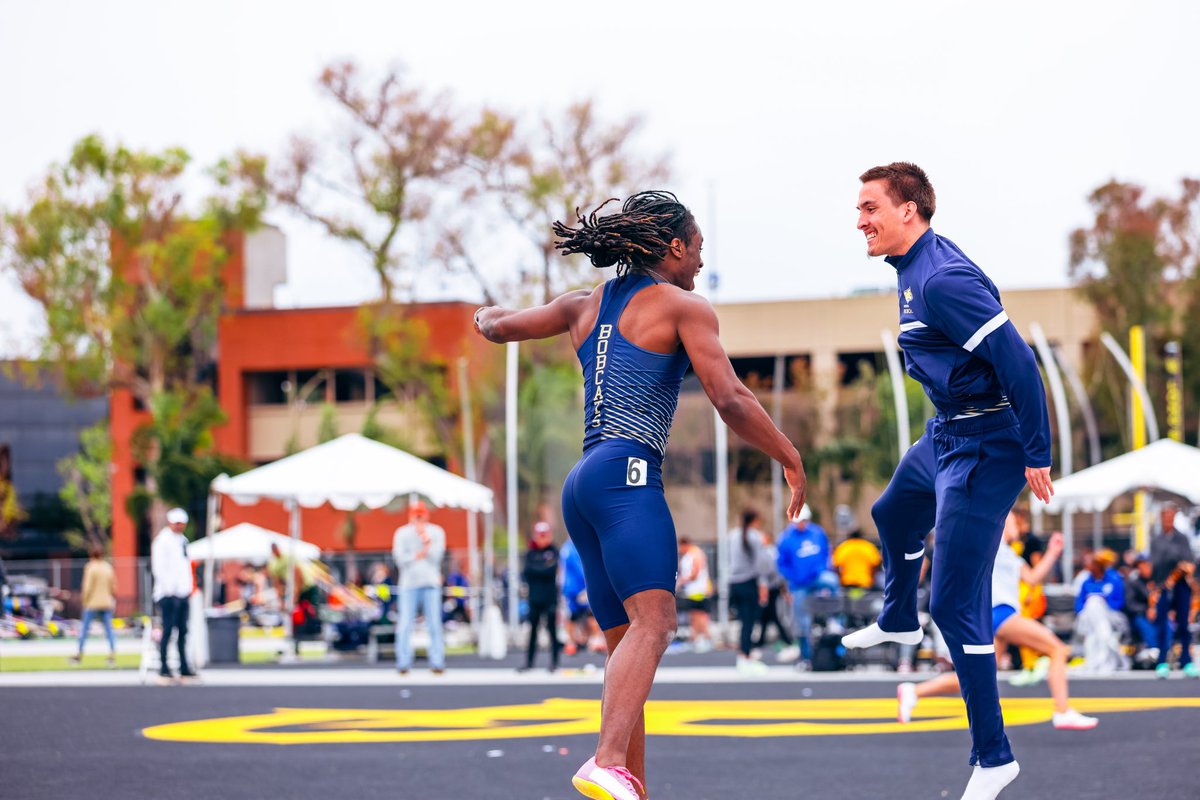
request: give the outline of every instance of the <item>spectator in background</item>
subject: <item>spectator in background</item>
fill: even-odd
[[[428,507],[422,502],[418,501],[409,504],[409,523],[397,529],[393,539],[393,556],[399,571],[399,614],[396,637],[397,672],[407,674],[412,667],[414,655],[411,640],[417,614],[420,607],[430,634],[429,660],[432,672],[439,675],[445,671],[445,658],[441,607],[442,581],[441,564],[445,551],[445,532],[440,526],[430,523]]]
[[[308,561],[300,559],[293,559],[284,554],[276,542],[271,543],[271,558],[267,565],[266,572],[279,599],[281,608],[285,609],[288,602],[287,585],[289,566],[294,574],[294,589],[296,593],[292,610],[293,617],[293,633],[309,635],[314,627],[319,631],[318,610],[320,596],[315,567]]]
[[[787,585],[777,567],[777,549],[770,533],[763,533],[763,546],[760,551],[761,560],[760,571],[765,576],[768,590],[766,601],[761,610],[759,619],[760,629],[755,648],[760,650],[766,647],[768,627],[773,624],[778,631],[778,639],[784,646],[777,655],[777,661],[795,661],[799,654],[799,648],[795,646],[789,630],[781,621],[778,610],[781,595],[786,599]]]
[[[540,623],[544,619],[551,646],[550,672],[556,671],[559,663],[560,644],[557,633],[558,577],[560,563],[559,554],[553,543],[553,530],[549,522],[540,521],[534,525],[529,546],[525,554],[521,578],[527,583],[530,627],[526,662],[521,671],[532,670],[537,645]]]
[[[777,550],[777,568],[787,584],[791,595],[793,607],[793,626],[799,649],[798,667],[805,668],[811,666],[812,652],[811,638],[812,618],[807,599],[820,586],[821,575],[829,569],[830,555],[828,537],[823,528],[812,520],[811,510],[806,503],[784,531]]]
[[[82,613],[80,636],[78,644],[78,653],[69,660],[75,663],[80,663],[84,654],[85,646],[90,624],[93,619],[99,619],[105,631],[110,650],[107,662],[110,667],[115,665],[116,648],[113,626],[113,616],[115,605],[116,577],[112,566],[105,558],[105,552],[101,546],[93,544],[89,552],[90,558],[84,570],[81,589]]]
[[[678,542],[679,562],[676,593],[681,598],[683,607],[688,612],[690,639],[695,652],[708,652],[712,650],[712,643],[709,629],[710,621],[710,600],[712,592],[712,584],[708,567],[706,553],[686,535],[680,537]]]
[[[832,561],[839,573],[842,586],[847,588],[870,589],[875,586],[875,572],[882,562],[881,554],[877,546],[863,537],[861,530],[855,529],[834,551]]]
[[[1083,642],[1085,670],[1094,674],[1103,674],[1128,667],[1128,661],[1120,649],[1120,640],[1128,622],[1122,612],[1124,605],[1124,585],[1120,574],[1113,568],[1117,559],[1115,552],[1108,548],[1092,554],[1089,564],[1089,570],[1079,587],[1075,605],[1076,616],[1075,629]]]
[[[158,532],[151,545],[151,568],[153,580],[153,598],[159,606],[162,622],[162,632],[160,642],[160,677],[166,679],[173,677],[168,666],[167,652],[172,634],[176,634],[181,678],[196,676],[188,664],[186,656],[186,641],[188,630],[189,598],[194,588],[194,578],[186,550],[188,540],[184,533],[189,520],[187,512],[180,508],[171,508],[166,515],[167,525]]]
[[[1088,578],[1091,572],[1094,555],[1092,548],[1084,548],[1081,553],[1077,556],[1077,563],[1074,565],[1076,569],[1075,575],[1072,581],[1072,593],[1077,597],[1083,584]]]
[[[561,585],[561,593],[566,601],[569,623],[567,627],[568,635],[564,648],[566,655],[573,655],[580,649],[594,649],[601,652],[606,648],[600,644],[603,640],[588,601],[582,560],[573,542],[568,538],[560,552],[560,560],[562,572]],[[596,646],[592,648],[592,642],[596,642]]]
[[[1032,531],[1028,513],[1024,508],[1012,510],[1020,530],[1020,536],[1014,544],[1012,549],[1025,560],[1030,567],[1036,567],[1046,552],[1046,543]]]
[[[1114,568],[1117,558],[1115,552],[1107,548],[1093,555],[1090,561],[1088,572],[1081,585],[1075,601],[1075,612],[1080,614],[1089,596],[1100,595],[1112,611],[1121,612],[1124,607],[1124,585],[1121,576]]]
[[[469,599],[470,584],[460,565],[460,559],[452,554],[449,560],[449,570],[445,580],[445,601],[443,609],[443,623],[468,623],[472,620]]]
[[[1168,677],[1170,670],[1168,658],[1173,638],[1178,640],[1181,646],[1180,666],[1187,677],[1200,677],[1190,653],[1191,639],[1189,627],[1191,608],[1191,590],[1190,581],[1194,573],[1195,565],[1189,540],[1176,526],[1177,507],[1171,502],[1162,507],[1160,516],[1161,532],[1151,541],[1150,558],[1152,565],[1152,579],[1158,591],[1154,611],[1159,652],[1156,670],[1159,677]],[[1170,633],[1173,622],[1174,636]]]
[[[730,560],[729,587],[731,601],[734,605],[740,622],[739,650],[736,665],[741,672],[760,673],[765,671],[765,665],[751,656],[754,626],[759,617],[759,613],[768,596],[767,576],[762,572],[764,536],[760,526],[761,518],[756,510],[748,508],[742,512],[742,525],[728,532]]]
[[[1140,640],[1145,650],[1158,650],[1157,633],[1154,625],[1149,618],[1151,590],[1152,564],[1149,559],[1139,555],[1135,558],[1133,569],[1125,580],[1125,604],[1124,611],[1129,620],[1131,629]]]

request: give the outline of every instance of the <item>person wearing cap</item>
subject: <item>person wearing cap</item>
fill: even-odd
[[[549,669],[552,673],[558,669],[560,646],[557,631],[559,552],[554,546],[552,526],[548,522],[540,521],[534,525],[529,547],[525,553],[522,576],[527,585],[530,628],[526,661],[522,671],[532,670],[537,647],[538,633],[542,620],[544,620],[551,646],[551,660]]]
[[[829,568],[830,552],[828,537],[823,528],[812,520],[812,511],[805,503],[798,514],[785,529],[778,545],[777,566],[780,573],[787,582],[792,598],[794,614],[794,631],[799,647],[799,660],[796,665],[802,668],[811,664],[811,638],[812,618],[808,602],[809,595],[819,587],[822,575]]]
[[[399,673],[407,674],[413,664],[412,634],[418,609],[422,611],[430,638],[428,657],[432,671],[436,674],[444,673],[445,663],[441,607],[443,581],[441,564],[445,551],[445,532],[440,526],[429,522],[429,511],[424,502],[418,501],[409,504],[409,522],[396,530],[393,540],[393,556],[399,571],[399,614],[396,638],[396,665]]]
[[[162,621],[162,634],[160,642],[160,677],[169,679],[173,677],[168,666],[167,652],[172,633],[176,634],[181,677],[192,677],[196,674],[189,667],[186,655],[186,640],[188,631],[189,597],[194,588],[194,580],[191,565],[186,553],[188,540],[184,533],[189,520],[187,512],[178,507],[168,510],[166,517],[167,525],[158,532],[151,545],[151,568],[153,580],[153,597],[159,608]]]

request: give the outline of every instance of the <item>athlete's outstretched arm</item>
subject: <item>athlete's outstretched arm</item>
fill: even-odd
[[[476,331],[485,338],[496,343],[548,338],[568,331],[582,304],[591,295],[591,290],[579,290],[566,293],[543,305],[521,310],[515,310],[494,306],[481,308],[476,312],[474,322]]]
[[[1042,583],[1060,556],[1063,550],[1063,535],[1057,532],[1052,534],[1048,542],[1045,554],[1035,567],[1031,567],[1024,563],[1021,568],[1021,580],[1032,587]]]
[[[719,340],[719,327],[716,315],[708,301],[701,297],[689,294],[681,297],[678,325],[679,336],[706,393],[724,422],[747,442],[783,465],[785,477],[793,493],[788,509],[788,518],[794,518],[799,512],[806,497],[806,479],[801,458],[796,448],[774,424],[753,393],[737,378],[729,359]]]

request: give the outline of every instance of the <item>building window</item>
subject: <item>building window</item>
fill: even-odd
[[[283,405],[287,403],[287,396],[286,385],[289,379],[289,373],[285,371],[259,372],[247,373],[245,377],[246,390],[248,401],[251,405]]]
[[[339,370],[334,373],[335,403],[356,403],[368,401],[368,390],[367,375],[361,370]]]
[[[877,375],[887,370],[886,361],[882,352],[845,352],[838,354],[840,386],[849,386],[865,375],[873,373]]]

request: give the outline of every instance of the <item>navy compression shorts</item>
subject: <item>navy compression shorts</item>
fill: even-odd
[[[661,589],[674,594],[677,571],[677,547],[675,527],[663,493],[660,455],[653,449],[632,440],[608,439],[588,450],[568,475],[563,488],[562,505],[565,524],[582,560],[590,608],[603,631],[629,623],[623,602],[632,595],[650,589]]]

